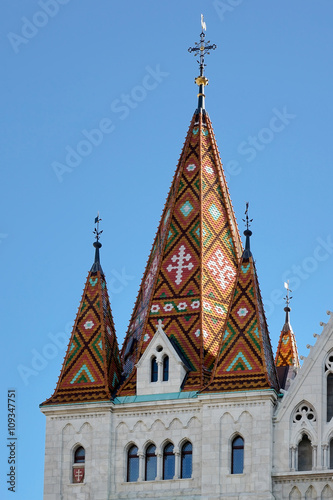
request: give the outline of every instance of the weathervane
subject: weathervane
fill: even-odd
[[[246,223],[246,229],[249,230],[250,225],[253,221],[253,219],[249,219],[248,214],[249,202],[246,202],[246,208],[245,213],[246,219],[242,219],[244,220],[242,221]]]
[[[99,238],[100,236],[103,232],[103,230],[99,231],[99,222],[103,220],[99,218],[99,211],[98,214],[96,218],[95,217],[95,222],[96,226],[93,232],[93,234],[95,234],[96,241],[99,242]]]
[[[206,65],[204,61],[205,55],[209,55],[211,50],[215,50],[218,46],[215,44],[210,44],[210,41],[205,41],[205,35],[204,31],[206,31],[206,24],[204,20],[203,14],[201,14],[201,26],[202,30],[200,36],[200,42],[195,42],[195,47],[190,47],[187,51],[194,54],[194,56],[199,56],[198,65],[199,63],[200,75],[195,79],[195,83],[199,86],[199,95],[198,93],[199,101],[199,108],[204,108],[204,100],[203,102],[204,94],[204,88],[208,83],[208,79],[204,75],[204,69]]]
[[[286,282],[284,282],[284,287],[286,288],[287,292],[287,294],[285,298],[284,296],[284,300],[286,300],[286,305],[289,309],[289,305],[290,301],[293,297],[288,295],[290,294],[289,293],[293,292],[292,291],[289,287],[289,280]]]

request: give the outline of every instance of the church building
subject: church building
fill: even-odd
[[[40,405],[46,421],[44,500],[106,500],[139,499],[238,500],[333,499],[333,313],[328,312],[329,319],[301,367],[295,337],[290,321],[289,292],[287,288],[285,319],[281,316],[282,329],[276,355],[273,354],[251,244],[250,222],[246,208],[246,228],[242,244],[211,121],[205,107],[205,55],[216,47],[205,40],[205,26],[203,22],[200,40],[190,51],[199,56],[198,103],[192,118],[147,264],[122,349],[118,345],[105,278],[102,267],[99,217],[96,221],[95,258],[88,275],[59,378],[53,395]]]

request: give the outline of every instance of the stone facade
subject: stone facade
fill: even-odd
[[[327,375],[333,371],[330,356],[333,352],[333,318],[332,314],[323,330],[288,390],[277,396],[274,390],[208,394],[186,393],[166,393],[116,399],[112,402],[46,406],[41,408],[47,418],[46,435],[44,500],[106,500],[135,498],[168,499],[226,499],[230,500],[251,499],[261,500],[310,499],[333,499],[332,469],[330,470],[330,442],[333,437],[333,420],[327,423]],[[244,469],[242,474],[231,474],[231,442],[236,435],[244,438]],[[303,434],[308,434],[312,449],[312,470],[298,471],[298,446]],[[168,440],[174,445],[175,463],[175,477],[171,480],[162,480],[163,447]],[[73,484],[73,452],[78,445],[84,446],[86,453],[84,483]],[[184,441],[190,441],[193,447],[192,464],[192,478],[180,479],[180,450]],[[144,481],[145,453],[149,444],[156,445],[157,465],[157,478],[153,481]],[[139,476],[136,482],[127,482],[127,453],[132,444],[137,445],[139,460]],[[153,348],[168,340],[157,336]],[[178,360],[170,347],[168,353],[173,360]]]

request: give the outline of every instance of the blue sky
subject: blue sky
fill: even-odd
[[[196,0],[123,2],[75,0],[6,1],[0,6],[1,32],[2,90],[0,94],[3,126],[0,141],[2,155],[0,249],[2,268],[1,305],[2,344],[0,486],[1,498],[13,498],[4,483],[7,471],[6,390],[15,387],[17,396],[18,469],[17,498],[42,499],[45,420],[38,407],[54,390],[87,274],[93,260],[93,220],[99,209],[102,220],[102,265],[107,278],[119,343],[123,339],[180,151],[196,104],[197,90],[193,82],[198,73],[196,59],[186,51],[199,39],[201,11],[205,14],[208,38],[219,47],[207,59],[207,109],[212,120],[240,230],[246,201],[250,202],[253,235],[252,243],[274,351],[284,322],[283,281],[289,278],[293,293],[291,318],[301,355],[308,355],[307,344],[314,344],[313,332],[321,333],[320,321],[327,321],[326,311],[333,308],[331,279],[333,267],[332,190],[332,99],[333,5],[330,0],[310,1],[225,0],[200,2]]]

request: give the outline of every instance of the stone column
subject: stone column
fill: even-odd
[[[328,445],[326,444],[324,445],[322,445],[322,465],[324,469],[328,469]]]
[[[163,363],[161,359],[157,359],[158,371],[158,380],[160,383],[163,379]]]
[[[296,456],[297,458],[297,448],[292,446],[290,449],[290,467],[291,471],[296,471],[297,469]]]
[[[163,457],[162,453],[158,453],[158,452],[156,453],[157,457],[157,473],[156,480],[160,480],[162,479],[163,465]]]
[[[315,444],[312,449],[312,469],[315,470],[317,469],[317,447]]]
[[[139,476],[138,480],[140,481],[144,481],[145,477],[145,457],[144,453],[140,452],[138,453],[139,459]]]
[[[173,479],[179,479],[180,477],[180,465],[181,467],[180,460],[180,452],[177,448],[177,450],[174,450],[175,458],[175,474]]]

